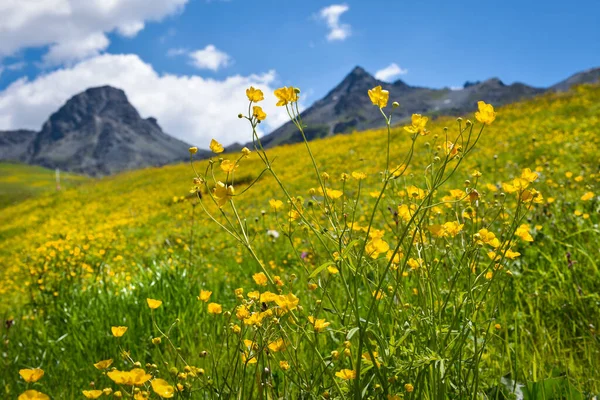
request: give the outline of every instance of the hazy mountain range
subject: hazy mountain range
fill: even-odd
[[[189,145],[164,133],[154,117],[143,119],[130,103],[122,90],[107,86],[88,89],[73,97],[46,121],[39,132],[28,130],[0,131],[0,161],[15,161],[95,176],[109,175],[120,171],[167,164],[187,160]],[[356,67],[344,79],[323,98],[301,113],[307,127],[305,132],[310,140],[337,134],[380,127],[383,121],[378,109],[371,104],[367,94],[367,90],[379,85],[391,92],[390,101],[398,101],[401,105],[395,112],[395,121],[402,121],[414,113],[434,115],[457,115],[473,112],[479,99],[497,106],[535,96],[550,90],[564,91],[577,84],[600,82],[600,67],[578,73],[548,88],[536,88],[521,83],[505,84],[496,77],[482,82],[468,82],[460,89],[434,89],[411,86],[400,80],[390,83],[379,81],[360,67]],[[300,135],[291,123],[287,123],[263,138],[263,144],[268,147],[301,141]],[[228,146],[228,150],[240,149],[240,144]],[[199,157],[210,155],[208,151],[200,151]]]

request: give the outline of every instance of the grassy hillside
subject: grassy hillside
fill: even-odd
[[[428,124],[430,135],[416,138],[413,157],[405,173],[380,193],[386,157],[386,130],[360,132],[309,143],[319,169],[329,174],[328,186],[344,193],[338,200],[321,196],[304,144],[277,147],[266,152],[287,191],[301,203],[311,223],[288,220],[289,205],[273,177],[264,171],[256,151],[240,162],[235,181],[237,215],[257,257],[208,219],[191,188],[194,175],[190,164],[145,169],[46,192],[3,209],[0,217],[1,315],[9,322],[4,329],[1,386],[11,399],[27,387],[18,376],[19,368],[42,367],[46,376],[33,386],[57,399],[82,398],[81,389],[119,387],[92,364],[111,357],[119,370],[130,369],[138,362],[152,374],[182,385],[182,398],[213,398],[243,393],[249,396],[324,396],[339,397],[354,390],[353,382],[333,373],[353,369],[364,351],[361,390],[365,397],[426,398],[484,396],[503,398],[501,380],[522,384],[533,393],[556,390],[600,393],[600,340],[596,332],[600,323],[599,267],[600,121],[600,86],[581,86],[568,93],[552,94],[500,108],[495,122],[484,130],[476,148],[463,160],[451,159],[448,165],[460,167],[439,190],[426,197],[438,157],[445,158],[446,135],[457,135],[457,120],[442,117]],[[238,346],[231,331],[241,299],[233,290],[244,287],[244,293],[263,289],[252,276],[262,271],[257,259],[276,282],[268,290],[296,294],[302,307],[285,324],[243,328],[239,336],[259,344],[283,336],[289,350],[263,352]],[[348,233],[337,230],[352,218],[354,228],[371,224],[391,245],[399,241],[406,274],[387,278],[385,254],[366,261],[364,276],[340,264],[341,274],[327,269],[329,246]],[[367,308],[372,297],[382,297],[378,323],[362,336],[347,313],[350,293],[343,288],[355,288],[352,298]],[[543,197],[525,207],[506,188],[526,167],[538,173],[534,185]],[[519,256],[496,259],[470,238],[487,225]],[[403,128],[392,129],[389,156],[392,167],[403,163],[413,141]],[[414,234],[412,242],[399,233],[420,199],[432,201]],[[204,189],[203,203],[222,225],[236,218],[233,209],[221,214]],[[211,300],[222,305],[224,313],[212,315],[197,297],[201,289],[213,291]],[[324,333],[305,333],[306,315],[331,321]],[[455,221],[465,227],[457,236],[436,234],[445,221]],[[0,182],[43,180],[19,173],[1,176]],[[481,301],[468,312],[460,306],[471,293],[481,294]],[[340,256],[359,239],[359,233],[340,241]],[[340,180],[341,173],[365,172],[365,180]],[[126,335],[118,339],[111,336],[111,326],[129,326]],[[145,298],[161,299],[164,305],[150,313]],[[468,374],[463,358],[477,363],[476,376]],[[424,339],[458,336],[444,346]],[[459,341],[474,343],[459,354],[452,350]],[[275,211],[269,200],[283,200],[283,210]],[[511,239],[507,233],[513,225],[522,236]],[[373,289],[392,287],[384,298]],[[239,377],[240,387],[230,387],[232,376]],[[216,166],[217,179],[225,181],[224,173]],[[480,198],[464,197],[475,188]],[[152,337],[162,337],[162,345],[152,344]],[[206,163],[198,162],[196,169],[205,172]],[[280,361],[292,364],[293,376]],[[222,155],[218,157],[237,159],[239,155]],[[483,339],[487,350],[477,349]],[[377,201],[378,212],[369,213]]]
[[[56,175],[55,171],[40,167],[13,163],[0,163],[0,208],[17,203],[41,193],[57,189]],[[61,189],[65,189],[72,188],[88,179],[85,177],[68,173],[61,172],[60,177],[60,185]]]

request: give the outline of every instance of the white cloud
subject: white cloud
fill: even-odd
[[[215,71],[222,67],[229,65],[231,61],[231,57],[227,54],[219,50],[213,45],[208,45],[203,49],[194,51],[188,54],[191,59],[191,64],[197,68],[202,69],[209,69]]]
[[[124,36],[129,37],[135,36],[144,26],[145,21],[159,20],[181,10],[189,0],[1,0],[0,5],[0,29],[2,40],[0,40],[0,57],[12,55],[24,48],[51,46],[44,59],[48,63],[71,62],[96,55],[108,46],[107,33],[115,31]]]
[[[392,78],[400,75],[404,75],[408,73],[408,70],[400,67],[395,63],[391,63],[390,65],[382,69],[378,70],[375,74],[375,78],[382,81],[388,81]]]
[[[167,56],[171,57],[187,54],[190,52],[187,49],[183,48],[172,48],[168,50],[167,55]]]
[[[325,21],[329,29],[327,36],[327,41],[342,41],[351,35],[351,25],[340,23],[340,16],[349,10],[349,6],[346,4],[334,4],[320,10],[319,15],[320,18]]]
[[[237,114],[246,112],[248,103],[244,90],[251,85],[262,89],[265,95],[265,101],[261,103],[268,116],[262,125],[264,131],[268,132],[278,127],[288,119],[285,109],[275,106],[276,101],[273,92],[276,75],[274,71],[261,74],[246,76],[234,75],[221,80],[209,79],[196,75],[174,75],[157,73],[150,64],[145,63],[136,55],[130,54],[122,55],[102,54],[70,66],[42,75],[30,81],[24,77],[14,82],[0,93],[0,130],[21,128],[39,130],[44,121],[73,95],[95,86],[110,85],[125,90],[131,103],[135,106],[143,117],[155,116],[165,132],[189,143],[207,148],[211,138],[215,138],[226,144],[237,142],[245,143],[252,139],[246,121],[238,119]]]

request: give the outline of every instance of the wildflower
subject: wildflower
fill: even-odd
[[[147,298],[147,303],[150,309],[156,309],[160,307],[162,305],[162,301],[160,300],[158,300]]]
[[[219,142],[214,139],[212,139],[209,146],[211,151],[216,154],[222,153],[224,151],[224,147]]]
[[[97,369],[101,370],[106,369],[112,365],[113,361],[112,359],[106,359],[108,360],[103,360],[96,363],[94,365]]]
[[[269,343],[267,347],[273,352],[279,352],[285,350],[285,342],[282,338],[278,338],[278,339],[270,343]]]
[[[280,368],[284,371],[287,371],[290,367],[289,363],[286,361],[280,361],[279,366],[280,364]]]
[[[476,119],[481,123],[489,125],[495,120],[496,116],[496,112],[494,112],[493,106],[482,101],[478,101],[478,110],[475,114]]]
[[[330,324],[328,321],[327,323],[325,319],[316,319],[312,316],[308,316],[308,321],[312,324],[315,331],[316,332],[323,332]]]
[[[19,372],[20,376],[27,382],[29,383],[36,382],[43,377],[44,373],[43,369],[38,368],[34,368],[36,369],[21,369]]]
[[[389,99],[389,91],[383,90],[381,86],[377,86],[372,89],[368,90],[368,94],[371,101],[373,105],[377,106],[381,109],[386,107]]]
[[[255,89],[252,85],[250,88],[246,89],[246,94],[250,102],[259,102],[263,100],[264,100],[264,96],[263,92],[259,89]]]
[[[227,202],[234,194],[234,189],[232,185],[227,185],[219,181],[218,180],[217,184],[213,190],[213,194],[217,203],[218,207],[223,207]]]
[[[151,379],[151,375],[146,373],[143,369],[139,368],[135,368],[130,371],[123,371],[115,370],[107,372],[107,376],[116,383],[125,385],[134,386],[141,386],[146,382]]]
[[[520,237],[523,241],[533,242],[533,239],[534,240],[529,231],[531,227],[527,224],[521,224],[517,229],[515,233],[516,236]]]
[[[297,308],[299,301],[298,297],[291,293],[289,293],[285,295],[280,295],[275,298],[275,302],[280,308],[281,309],[285,311],[291,311]]]
[[[260,273],[257,273],[252,276],[256,284],[262,286],[266,286],[268,282],[268,278],[267,277],[263,272],[258,272]]]
[[[496,248],[500,246],[500,242],[493,232],[488,231],[487,229],[483,228],[478,231],[479,240],[478,238],[477,242],[479,243],[483,243],[488,244],[493,247]]]
[[[113,326],[112,328],[111,326],[111,331],[114,337],[122,337],[128,329],[128,327],[124,326]]]
[[[327,270],[330,274],[334,275],[338,273],[339,273],[339,269],[337,267],[333,266],[329,266],[328,265]]]
[[[271,199],[270,201],[269,199],[269,204],[271,208],[273,211],[277,211],[281,209],[283,206],[283,202],[280,200]]]
[[[103,391],[99,390],[83,390],[82,392],[85,397],[89,399],[97,399],[101,396],[103,395]]]
[[[366,174],[362,172],[355,171],[351,174],[353,178],[360,181],[361,180],[366,179],[367,175]]]
[[[586,192],[585,194],[581,196],[581,200],[583,201],[587,201],[593,199],[594,197],[594,193],[592,192]]]
[[[173,398],[175,390],[173,386],[169,385],[169,384],[165,379],[156,378],[151,381],[151,385],[154,392],[162,398]]]
[[[412,384],[408,383],[404,385],[405,390],[410,393],[414,391],[414,386]]]
[[[496,330],[500,330],[501,328],[501,324],[498,323],[494,325],[494,326]]]
[[[28,390],[18,396],[18,400],[50,400],[50,397],[43,393],[39,392],[36,390]]]
[[[197,153],[198,152],[198,148],[196,147],[190,147],[189,149],[189,153],[192,154],[192,155]]]
[[[152,343],[155,345],[159,345],[162,342],[161,337],[156,337],[152,339]]]
[[[354,370],[347,369],[343,369],[335,373],[336,377],[340,378],[344,380],[352,380],[356,378],[356,371]]]
[[[251,150],[246,147],[244,147],[241,151],[241,152],[244,157],[248,157],[251,153]]]
[[[222,312],[222,307],[220,304],[216,303],[209,303],[207,309],[208,313],[211,314],[221,314]]]
[[[238,165],[237,163],[233,162],[230,160],[223,160],[220,165],[220,167],[225,173],[229,174],[233,172],[237,169]]]
[[[260,106],[253,106],[253,115],[258,121],[262,121],[266,119],[267,115]]]
[[[425,125],[426,125],[428,121],[428,117],[425,117],[420,114],[412,114],[411,121],[411,125],[404,127],[404,130],[412,134],[426,135],[430,132],[425,129]]]
[[[200,293],[201,294],[197,297],[199,301],[207,302],[210,298],[212,294],[212,291],[205,290],[201,290]]]
[[[297,92],[295,88],[290,86],[291,87],[284,87],[276,89],[274,93],[278,100],[275,106],[285,106],[289,103],[292,103],[298,101],[298,96]]]

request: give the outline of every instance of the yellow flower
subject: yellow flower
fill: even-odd
[[[489,232],[487,229],[483,228],[478,231],[479,238],[478,243],[483,243],[488,244],[493,247],[496,248],[500,246],[500,242],[493,232]]]
[[[408,383],[404,385],[405,390],[410,393],[411,392],[413,392],[414,388],[414,386],[412,384]]]
[[[273,211],[277,211],[281,209],[283,206],[283,202],[280,200],[271,199],[270,201],[269,199],[269,204],[271,208]]]
[[[356,371],[354,370],[347,369],[343,369],[335,373],[336,377],[338,377],[344,380],[352,380],[356,378]]]
[[[320,332],[324,331],[326,327],[327,327],[331,324],[324,319],[316,319],[312,316],[308,316],[308,321],[312,324],[315,331],[316,332]]]
[[[289,293],[285,295],[279,295],[275,300],[276,303],[280,308],[281,309],[285,311],[291,311],[297,308],[299,301],[298,297],[296,296],[292,293]]]
[[[113,362],[113,360],[111,359],[106,359],[108,360],[103,360],[98,362],[94,364],[95,367],[100,370],[107,369]]]
[[[581,200],[583,201],[587,201],[593,199],[594,197],[594,193],[592,192],[586,192],[585,194],[581,196]]]
[[[50,397],[42,393],[35,390],[28,390],[18,396],[18,400],[50,400]]]
[[[529,232],[530,228],[529,224],[521,224],[517,229],[515,233],[516,236],[520,237],[523,241],[533,242],[534,240],[532,236]]]
[[[280,364],[280,368],[284,371],[287,371],[290,367],[289,363],[286,361],[280,361],[279,366]]]
[[[268,348],[273,352],[277,352],[285,350],[285,343],[283,339],[281,338],[280,338],[276,340],[275,341],[268,344]]]
[[[246,147],[244,147],[241,151],[241,152],[244,157],[248,157],[251,153],[251,150]]]
[[[219,207],[223,207],[227,202],[234,194],[234,190],[233,186],[229,185],[225,185],[225,184],[219,181],[213,190],[213,195]]]
[[[268,282],[268,278],[267,277],[263,272],[258,272],[260,273],[257,273],[252,276],[256,284],[262,286],[266,286]]]
[[[246,94],[250,102],[259,102],[263,100],[264,100],[264,96],[263,92],[259,89],[255,89],[255,88],[251,86],[250,88],[246,89]]]
[[[380,108],[386,108],[389,98],[389,91],[383,90],[381,86],[378,86],[374,88],[367,91],[370,99],[374,105]]]
[[[160,300],[158,300],[147,298],[147,303],[150,309],[156,309],[160,307],[162,305],[162,301]]]
[[[208,306],[207,311],[208,309],[208,313],[213,314],[221,314],[222,312],[222,307],[220,304],[216,303],[209,303]]]
[[[275,106],[285,106],[289,103],[292,103],[298,101],[298,96],[297,92],[295,88],[290,86],[291,87],[284,87],[276,89],[274,93],[278,100]]]
[[[210,143],[210,150],[214,152],[216,154],[222,153],[224,151],[224,147],[217,141],[214,139],[212,139]]]
[[[411,121],[411,126],[404,126],[404,130],[412,134],[416,134],[425,135],[429,133],[425,128],[428,121],[428,117],[425,117],[420,114],[412,114]]]
[[[366,174],[362,172],[355,171],[351,174],[353,178],[360,181],[361,180],[365,179],[367,176]]]
[[[238,165],[238,164],[229,160],[223,160],[220,165],[220,167],[224,172],[228,174],[233,172],[237,169]]]
[[[190,147],[189,149],[189,153],[192,154],[196,154],[198,152],[198,148],[196,147]]]
[[[130,371],[123,371],[115,370],[107,372],[107,376],[116,383],[119,384],[134,386],[140,386],[152,378],[151,375],[146,373],[143,369],[139,368],[135,368]]]
[[[212,294],[212,291],[205,290],[201,290],[200,293],[199,297],[198,295],[198,300],[206,302],[209,300]]]
[[[82,392],[85,397],[89,399],[97,399],[101,396],[103,395],[103,391],[99,390],[83,390]]]
[[[111,326],[111,331],[114,337],[122,337],[125,333],[127,331],[128,327],[122,326],[113,326],[112,328]]]
[[[495,120],[496,116],[496,112],[494,112],[493,106],[482,101],[478,101],[478,109],[479,111],[475,113],[475,116],[478,121],[484,124],[489,125]]]
[[[253,106],[253,116],[255,116],[258,121],[262,121],[266,119],[267,115],[260,106]]]
[[[38,368],[34,368],[36,369],[21,369],[19,372],[20,376],[27,382],[29,383],[36,382],[43,377],[44,373],[43,369]]]
[[[157,378],[151,381],[151,385],[154,392],[162,398],[173,398],[175,391],[174,387],[170,385],[166,380]]]

